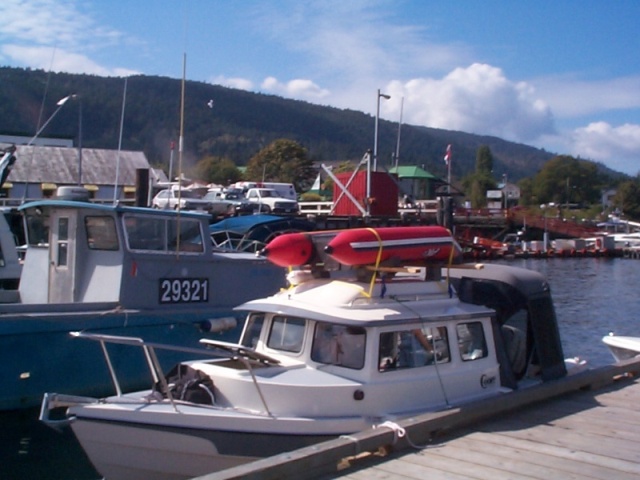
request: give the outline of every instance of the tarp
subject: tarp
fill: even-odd
[[[226,231],[244,235],[246,233],[250,230],[259,225],[266,224],[282,220],[283,217],[272,215],[247,215],[245,216],[240,216],[227,218],[223,220],[210,225],[210,233]]]

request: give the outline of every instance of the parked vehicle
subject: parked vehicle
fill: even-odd
[[[246,196],[248,201],[259,205],[259,213],[290,214],[297,214],[299,209],[297,201],[282,197],[275,189],[265,188],[252,188],[247,191]]]
[[[159,209],[172,209],[210,211],[211,205],[208,200],[203,200],[196,192],[185,189],[166,189],[158,192],[152,201],[152,207]]]
[[[226,211],[219,213],[228,216],[252,214],[257,210],[256,205],[247,201],[241,191],[236,191],[232,189],[210,189],[203,198],[213,203],[213,212],[220,212],[222,209]],[[222,208],[223,204],[227,208]]]

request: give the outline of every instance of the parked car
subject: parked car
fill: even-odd
[[[210,211],[211,207],[209,200],[204,200],[194,191],[183,189],[166,189],[158,192],[152,201],[151,207],[161,209],[172,209],[195,210]]]
[[[249,213],[253,212],[252,206],[243,197],[236,200],[218,189],[213,190],[209,190],[203,198],[211,203],[211,213],[217,216],[232,216],[238,214]]]

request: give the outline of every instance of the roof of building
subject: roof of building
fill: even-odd
[[[411,166],[400,166],[389,169],[389,173],[393,173],[397,174],[399,179],[407,178],[426,179],[439,180],[438,178],[429,172],[417,166],[413,165]]]
[[[35,183],[48,182],[58,184],[74,184],[78,182],[79,152],[78,148],[42,146],[22,146],[17,146],[16,155],[17,159],[8,178],[8,182],[25,183]],[[136,170],[141,169],[150,169],[150,165],[143,152],[137,151],[123,151],[87,148],[82,148],[82,184],[113,185],[116,181],[116,169],[118,173],[117,184],[122,185],[136,185]]]

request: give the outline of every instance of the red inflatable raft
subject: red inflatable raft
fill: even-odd
[[[391,259],[396,259],[402,262],[413,261],[447,262],[452,258],[458,258],[461,253],[460,249],[449,231],[443,227],[437,226],[419,227],[407,227],[361,228],[340,231],[327,245],[323,251],[340,263],[346,265],[369,265]]]
[[[276,265],[285,267],[305,265],[310,261],[313,255],[315,247],[309,235],[305,233],[286,233],[278,236],[271,240],[265,248],[259,253]]]

